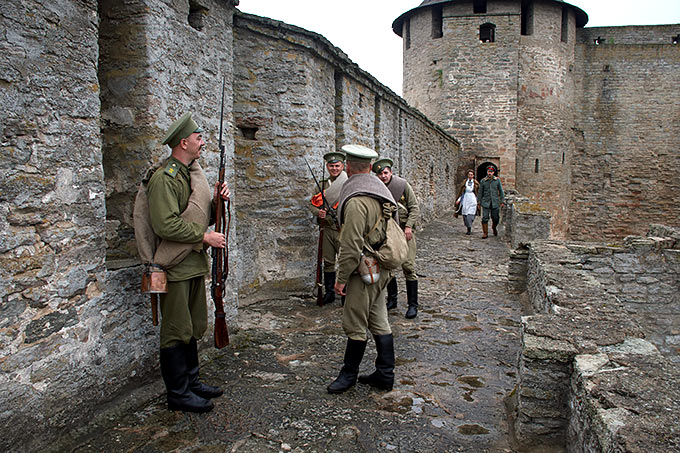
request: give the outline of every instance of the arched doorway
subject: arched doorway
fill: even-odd
[[[485,177],[486,177],[487,173],[487,168],[490,166],[494,168],[496,176],[500,175],[499,174],[499,169],[497,165],[492,162],[487,161],[482,163],[477,167],[476,175],[476,179],[479,181]]]

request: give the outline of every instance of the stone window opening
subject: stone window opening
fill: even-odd
[[[190,0],[189,5],[188,24],[193,28],[199,31],[202,31],[204,27],[204,16],[208,13],[208,8],[200,4],[194,0]]]
[[[259,129],[258,127],[252,126],[248,126],[240,125],[242,126],[237,126],[238,129],[241,133],[242,137],[248,140],[256,140],[256,134]]]
[[[604,43],[604,38],[602,38],[598,36],[598,37],[594,39],[594,43],[597,47],[598,46]]]
[[[672,37],[672,44],[677,45],[679,43],[680,39],[680,34],[676,35],[677,36]]]
[[[410,20],[406,19],[403,24],[403,28],[402,33],[403,31],[405,49],[409,49],[411,45],[410,28]]]
[[[564,6],[562,8],[561,35],[561,42],[568,42],[568,33],[569,15],[569,11],[568,7]]]
[[[539,173],[539,159],[535,159],[534,172],[535,174]]]
[[[431,35],[432,39],[442,38],[443,34],[443,6],[436,6],[432,8],[432,26]]]
[[[479,34],[479,38],[482,43],[491,43],[495,42],[495,30],[496,26],[490,23],[486,23],[482,25],[481,24]]]
[[[521,35],[528,36],[533,34],[534,11],[533,4],[530,0],[523,0],[521,4]]]
[[[565,154],[566,153],[562,152],[562,164],[566,163],[565,162]]]
[[[476,14],[486,14],[487,12],[487,1],[485,0],[473,0],[473,13]]]

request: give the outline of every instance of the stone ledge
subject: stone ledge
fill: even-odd
[[[619,346],[608,348],[607,352],[594,355],[580,355],[575,358],[572,378],[570,403],[571,417],[567,443],[576,447],[573,451],[627,451],[664,452],[680,450],[680,430],[676,419],[680,411],[680,369],[660,354],[654,345],[643,340],[627,340]]]

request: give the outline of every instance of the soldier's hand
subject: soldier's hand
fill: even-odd
[[[224,248],[226,244],[226,239],[224,234],[213,231],[204,233],[203,243],[207,244],[212,247],[217,248]]]
[[[326,216],[327,215],[326,210],[322,209],[320,209],[318,214],[318,218],[320,219],[324,219]]]
[[[409,227],[405,227],[404,232],[406,240],[409,241],[412,239],[412,229]]]
[[[341,284],[337,282],[336,282],[334,286],[334,292],[338,295],[342,296],[346,296],[345,287],[346,286],[345,284]]]
[[[230,191],[226,183],[227,182],[223,182],[221,188],[219,187],[219,183],[215,183],[215,189],[213,199],[217,199],[218,195],[218,188],[219,190],[219,194],[223,200],[229,200],[230,196]]]

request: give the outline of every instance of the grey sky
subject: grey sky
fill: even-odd
[[[316,0],[240,0],[239,10],[289,23],[320,34],[342,50],[357,64],[395,92],[401,95],[402,75],[402,39],[392,32],[391,24],[399,15],[421,4],[422,0],[346,0],[342,1]],[[566,2],[584,10],[589,16],[588,26],[648,25],[680,23],[680,0],[574,0]]]

